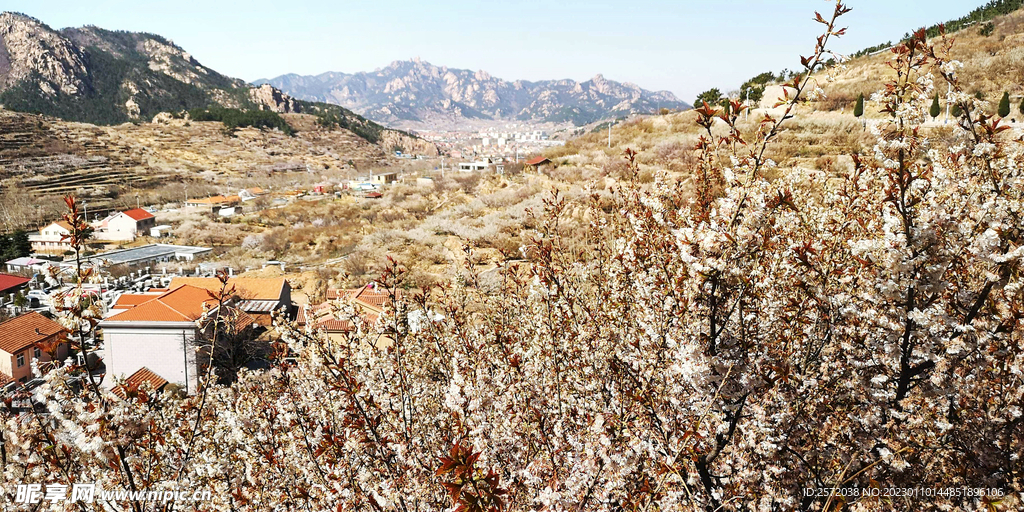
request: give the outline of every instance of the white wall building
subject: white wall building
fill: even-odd
[[[178,384],[190,394],[197,389],[198,376],[203,370],[202,365],[197,363],[195,342],[200,333],[196,323],[218,305],[211,297],[207,290],[189,285],[182,285],[162,294],[143,298],[134,305],[101,321],[99,325],[103,330],[104,344],[104,361],[108,372],[103,386],[114,387],[116,379],[123,379],[134,374],[145,367],[169,382]],[[254,320],[243,312],[238,312],[237,324],[244,328],[253,324]],[[117,302],[122,303],[123,295]]]
[[[71,225],[64,221],[56,221],[40,229],[38,234],[30,234],[28,238],[34,251],[49,253],[62,253],[71,249],[71,244],[69,240],[63,239],[64,235],[71,235]]]

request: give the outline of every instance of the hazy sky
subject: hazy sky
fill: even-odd
[[[609,79],[634,82],[647,89],[670,90],[687,103],[709,86],[731,91],[747,78],[763,71],[798,67],[800,53],[808,54],[821,25],[812,21],[813,10],[830,13],[834,2],[819,0],[731,1],[637,0],[489,1],[289,0],[222,1],[218,0],[158,2],[110,0],[3,0],[0,9],[27,13],[55,28],[86,25],[157,33],[173,40],[205,65],[222,73],[252,81],[287,73],[316,74],[327,71],[353,72],[374,70],[396,60],[418,57],[438,65],[487,71],[498,78],[534,80],[568,78],[585,80],[600,72]],[[842,18],[849,31],[834,49],[849,52],[899,37],[909,30],[966,14],[984,0],[849,0],[846,4],[854,10]]]

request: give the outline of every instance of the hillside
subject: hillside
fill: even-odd
[[[68,120],[104,125],[151,120],[159,112],[176,112],[215,105],[232,108],[269,110],[280,113],[308,113],[333,119],[334,123],[372,142],[377,142],[385,128],[338,106],[296,100],[269,86],[253,87],[241,80],[223,75],[203,65],[190,54],[167,39],[154,34],[107,30],[93,26],[55,30],[38,20],[22,14],[7,12],[0,14],[0,105],[9,110],[43,114]]]
[[[189,121],[162,114],[153,122],[100,126],[0,109],[0,231],[36,225],[55,217],[61,206],[60,195],[72,193],[89,201],[93,210],[124,207],[140,202],[147,204],[181,201],[187,188],[192,196],[209,193],[229,192],[252,186],[281,190],[330,177],[336,179],[354,176],[358,169],[389,164],[383,144],[372,144],[348,130],[318,127],[315,115],[287,113],[281,115],[296,131],[294,137],[275,131],[241,128],[229,133],[221,123]],[[412,147],[406,137],[390,131],[385,134],[390,143]]]
[[[581,83],[573,80],[509,81],[494,77],[484,71],[450,68],[415,59],[410,61],[395,61],[386,67],[372,72],[347,73],[329,72],[314,76],[289,74],[270,79],[256,80],[256,84],[270,84],[298,98],[341,105],[378,122],[406,128],[471,125],[475,122],[497,120],[582,125],[603,119],[618,117],[634,113],[651,113],[659,108],[684,109],[690,106],[666,91],[648,91],[634,84],[607,80],[601,74]]]
[[[1022,118],[1018,106],[1024,93],[1024,10],[1017,10],[985,22],[972,24],[946,35],[956,40],[950,55],[964,64],[959,73],[965,83],[969,83],[971,92],[990,102],[993,111],[1004,92],[1009,93],[1012,101],[1011,117]],[[885,63],[892,54],[888,49],[882,48],[873,53],[855,58],[847,63],[847,70],[837,76],[835,82],[823,87],[827,98],[817,103],[816,108],[835,111],[851,111],[858,95],[863,93],[866,98],[881,88],[881,79],[889,70]],[[944,90],[939,90],[940,104],[945,112]],[[873,116],[874,110],[868,103],[865,115]]]

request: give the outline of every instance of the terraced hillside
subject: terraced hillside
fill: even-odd
[[[87,125],[54,123],[37,116],[27,116],[0,111],[0,174],[5,184],[15,184],[21,188],[43,194],[60,194],[77,191],[129,186],[143,186],[148,181],[158,180],[167,176],[148,173],[124,148],[108,144],[98,138],[103,130]]]
[[[389,158],[382,148],[347,130],[318,128],[313,115],[285,114],[287,121],[299,132],[293,137],[280,132],[245,128],[228,133],[220,122],[197,122],[158,115],[156,122],[103,126],[63,121],[43,116],[0,110],[0,231],[6,228],[32,226],[54,216],[60,205],[59,195],[73,193],[88,200],[93,212],[143,203],[165,202],[181,196],[179,190],[190,186],[194,196],[244,179],[261,180],[296,172],[315,178],[326,172],[348,172],[357,167],[382,165]]]

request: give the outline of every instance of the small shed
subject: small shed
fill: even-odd
[[[538,172],[540,171],[543,166],[551,164],[551,160],[543,156],[538,156],[533,158],[526,161],[525,164],[526,166],[531,167]]]

